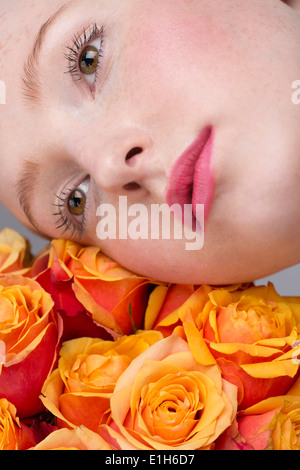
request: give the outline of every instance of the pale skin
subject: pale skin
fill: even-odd
[[[255,280],[300,262],[300,107],[292,103],[292,83],[300,78],[300,1],[284,2],[277,0],[74,0],[42,0],[0,0],[0,80],[6,83],[6,105],[0,106],[1,175],[0,200],[28,227],[50,238],[70,237],[74,231],[70,228],[63,234],[64,227],[58,228],[57,206],[64,200],[64,213],[77,227],[81,227],[83,216],[69,213],[69,200],[64,197],[89,179],[89,184],[82,185],[87,199],[81,243],[101,246],[105,253],[136,273],[167,282],[223,284]],[[101,202],[117,205],[119,195],[127,196],[129,203],[161,204],[166,202],[166,190],[171,167],[201,129],[208,125],[213,126],[215,133],[213,164],[216,190],[212,208],[206,223],[204,247],[198,251],[186,251],[184,240],[98,240],[96,209]],[[77,62],[69,58],[74,35],[80,36],[79,46],[83,46],[84,37],[102,50],[96,77],[89,75],[89,80],[79,69],[73,74],[65,72]],[[40,90],[24,91],[24,65],[41,27],[57,12],[55,20],[49,28],[38,60]],[[26,202],[18,197],[18,184],[25,162],[30,162],[26,178],[21,181],[32,191]]]

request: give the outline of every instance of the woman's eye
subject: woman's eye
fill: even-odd
[[[103,27],[99,28],[96,24],[94,24],[80,35],[75,35],[72,45],[67,47],[67,52],[64,56],[68,62],[68,70],[64,73],[71,73],[75,81],[81,80],[83,77],[89,86],[93,87],[97,79],[97,75],[102,57],[102,50],[104,34]]]
[[[88,205],[88,195],[90,183],[90,177],[88,176],[73,190],[70,189],[61,193],[56,195],[57,201],[54,205],[58,209],[53,214],[57,219],[55,224],[56,230],[62,229],[64,228],[63,234],[68,231],[71,231],[71,237],[76,234],[81,238],[85,228],[87,207]]]
[[[71,214],[75,216],[80,216],[84,215],[86,203],[86,197],[85,193],[81,190],[80,189],[76,189],[71,192],[71,193],[68,199],[68,209]]]
[[[99,52],[94,46],[90,45],[84,49],[84,50],[82,54],[81,54],[79,67],[81,72],[88,75],[96,73],[98,67],[99,57]]]
[[[80,72],[84,77],[88,84],[92,86],[95,82],[97,78],[97,72],[100,64],[101,52],[101,42],[103,41],[99,38],[93,42],[85,47],[79,58],[79,68]]]
[[[89,188],[90,180],[88,176],[80,185],[70,192],[67,201],[67,209],[70,214],[74,216],[80,217],[84,217],[86,209],[87,201],[87,196]]]

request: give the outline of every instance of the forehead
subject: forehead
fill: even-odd
[[[44,0],[41,2],[21,0],[0,0],[0,79],[4,81],[8,88],[7,92],[11,94],[9,102],[14,104],[18,81],[20,80],[26,56],[33,45],[39,30],[52,14],[64,4],[70,2],[63,0]]]
[[[0,81],[5,84],[5,105],[0,106],[1,173],[6,175],[7,186],[12,186],[19,164],[18,154],[20,153],[20,142],[25,142],[25,138],[26,126],[23,125],[27,118],[22,111],[21,102],[22,79],[24,64],[28,54],[32,47],[39,30],[45,21],[65,2],[56,0],[52,1],[44,0],[41,2],[21,0],[0,0]],[[6,186],[5,191],[1,189],[0,199],[4,200],[11,197],[10,190]]]

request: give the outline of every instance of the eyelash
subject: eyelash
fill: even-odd
[[[68,67],[66,73],[70,73],[75,81],[79,81],[82,80],[82,74],[79,68],[79,59],[84,49],[94,40],[100,37],[103,40],[104,27],[99,28],[96,23],[95,23],[86,30],[84,30],[82,34],[75,34],[72,41],[72,46],[67,46],[68,52],[64,56],[68,61]],[[99,52],[99,57],[102,58],[101,50],[101,46]],[[96,76],[95,82],[97,79],[97,71]],[[102,40],[101,45],[102,47]]]
[[[66,210],[66,205],[70,196],[74,189],[67,189],[67,193],[65,191],[55,195],[59,202],[52,205],[57,208],[57,212],[51,214],[55,217],[59,217],[56,221],[55,226],[56,230],[64,229],[60,236],[63,236],[66,232],[70,231],[69,238],[75,237],[76,238],[81,239],[83,235],[85,227],[87,206],[87,201],[86,203],[83,215],[81,224],[79,225],[72,221]]]

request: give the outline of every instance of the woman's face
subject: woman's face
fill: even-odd
[[[1,153],[0,199],[26,225],[52,238],[81,236],[82,243],[100,245],[104,252],[135,272],[165,281],[183,283],[231,283],[256,279],[300,261],[300,184],[300,107],[292,102],[292,83],[300,77],[300,15],[279,0],[120,0],[45,0],[38,2],[23,0],[0,0],[0,79],[6,86],[6,104],[0,105],[0,131]],[[205,204],[204,246],[188,250],[186,237],[151,237],[151,208],[166,203],[190,204],[195,215],[195,204]],[[109,208],[116,207],[115,219],[126,216],[124,203],[128,209],[127,225],[131,223],[131,234],[100,239],[99,223],[105,221],[111,233],[114,217]],[[149,237],[143,230],[147,225]]]

